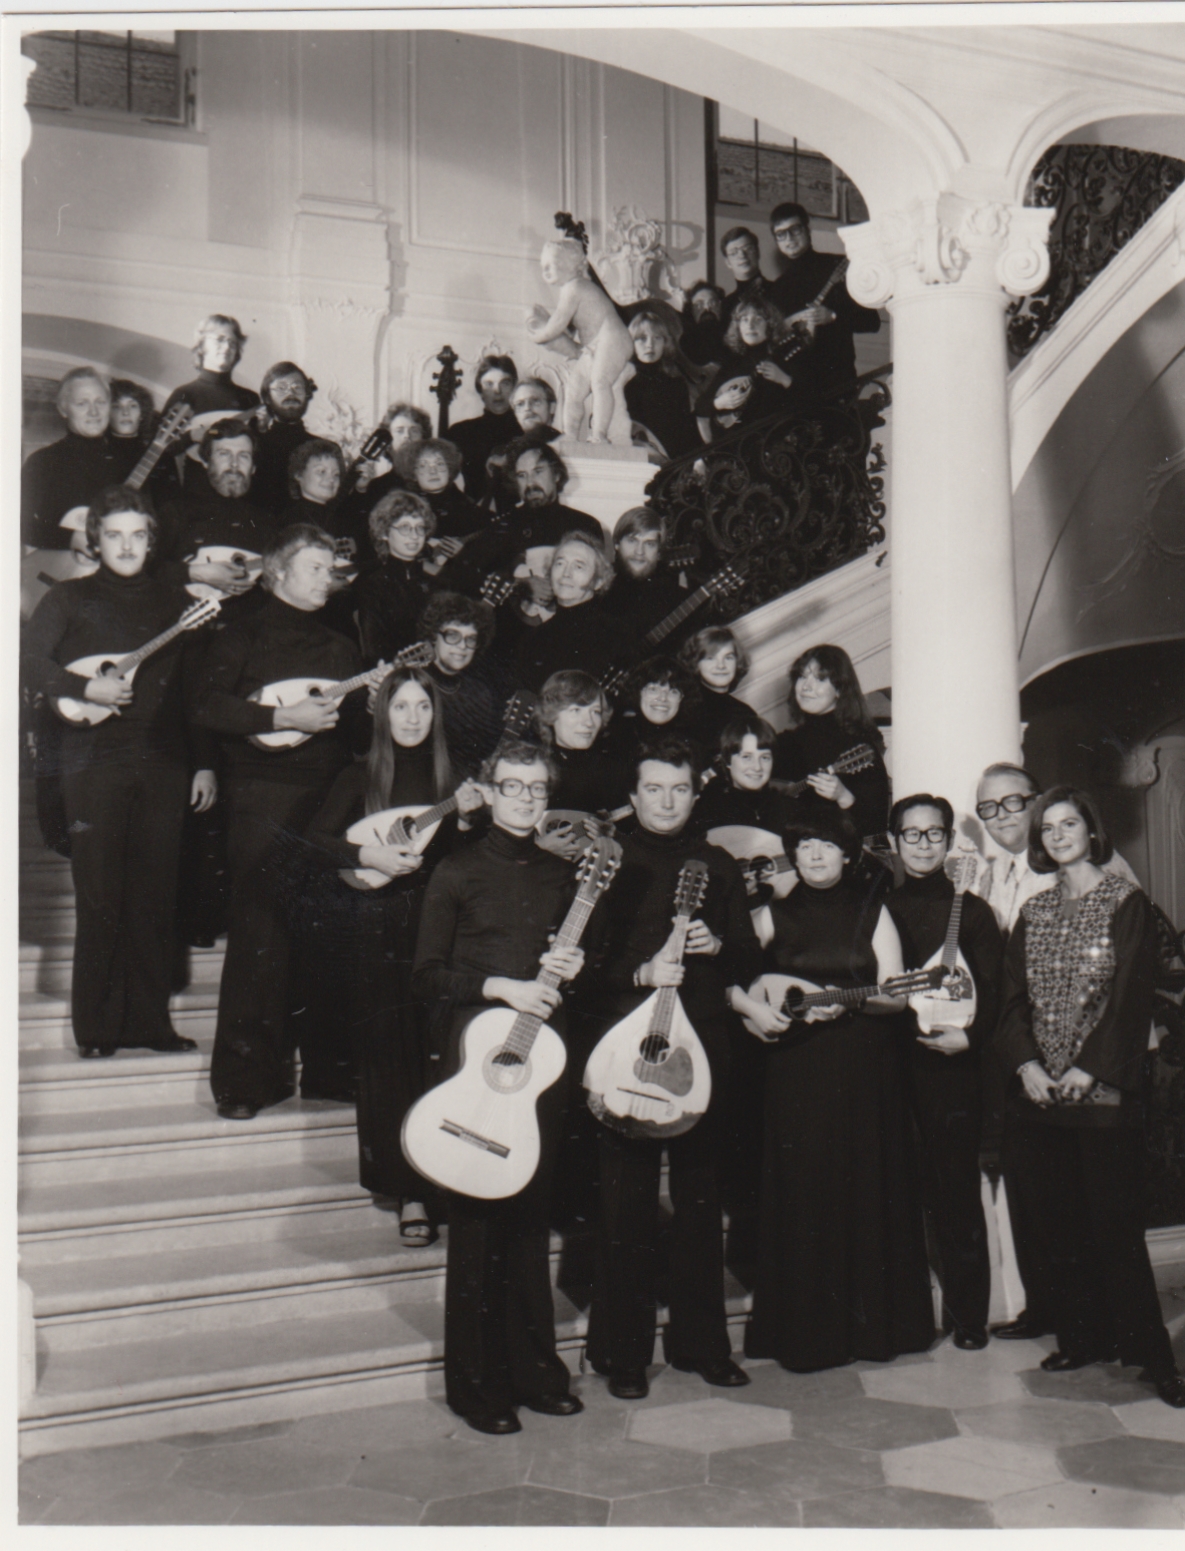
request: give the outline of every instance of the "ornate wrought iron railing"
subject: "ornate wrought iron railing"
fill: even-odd
[[[874,435],[890,402],[889,365],[861,379],[854,395],[756,423],[744,432],[667,464],[648,485],[647,502],[666,517],[673,544],[697,549],[704,569],[741,556],[746,560],[745,588],[718,605],[723,618],[734,618],[864,554],[885,540],[884,451]]]
[[[1012,303],[1008,323],[1008,343],[1014,357],[1024,357],[1098,274],[1185,179],[1185,161],[1115,146],[1057,145],[1046,151],[1033,169],[1025,199],[1026,205],[1056,209],[1049,238],[1051,265],[1049,278],[1040,291]]]

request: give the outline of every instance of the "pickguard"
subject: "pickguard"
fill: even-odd
[[[694,1082],[694,1065],[688,1052],[683,1047],[674,1047],[663,1063],[652,1063],[640,1058],[634,1063],[633,1072],[637,1080],[663,1088],[677,1097],[683,1097],[690,1092]]]

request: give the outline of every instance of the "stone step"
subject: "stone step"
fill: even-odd
[[[108,1180],[85,1179],[63,1183],[35,1181],[22,1186],[19,1197],[21,1266],[43,1266],[90,1256],[123,1256],[261,1242],[301,1231],[320,1232],[352,1226],[375,1211],[371,1196],[358,1185],[357,1142],[312,1160],[255,1163],[252,1167],[207,1168],[200,1174],[151,1174],[143,1172]]]
[[[19,995],[19,1041],[22,1048],[71,1047],[75,1045],[68,997],[37,991],[25,991]],[[213,1039],[217,1016],[218,984],[214,983],[191,986],[170,999],[171,1021],[177,1033],[193,1039]]]
[[[18,953],[19,991],[35,991],[50,995],[66,996],[70,991],[74,943],[73,934],[65,933],[51,938],[41,934],[37,941],[22,941]],[[186,962],[190,984],[218,985],[225,953],[225,944],[220,942],[212,948],[191,948],[187,950]]]
[[[218,1118],[212,1098],[202,1101],[144,1107],[105,1108],[97,1111],[54,1110],[43,1114],[21,1116],[19,1124],[20,1176],[25,1185],[120,1179],[141,1173],[158,1176],[185,1173],[198,1180],[210,1169],[249,1169],[259,1164],[312,1163],[353,1154],[357,1139],[353,1107],[324,1101],[289,1100],[264,1110],[249,1123]]]
[[[208,1077],[213,1040],[204,1036],[196,1052],[168,1054],[131,1050],[121,1051],[109,1059],[82,1061],[71,1037],[70,1046],[21,1048],[19,1062],[21,1115],[30,1116],[69,1111],[93,1112],[101,1106],[116,1104],[122,1108],[197,1103],[209,1098]]]

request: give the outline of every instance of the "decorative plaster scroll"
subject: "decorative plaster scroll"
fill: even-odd
[[[334,298],[322,296],[301,297],[299,304],[300,308],[307,313],[330,313],[341,322],[359,320],[376,323],[386,316],[384,308],[363,305],[352,298]]]
[[[1117,783],[1121,787],[1139,789],[1151,787],[1156,783],[1160,775],[1157,756],[1159,751],[1157,747],[1144,744],[1131,748],[1124,755],[1121,762]]]
[[[682,306],[683,294],[674,265],[663,242],[663,229],[661,223],[649,217],[636,205],[617,207],[605,239],[604,247],[592,257],[597,273],[616,303],[624,305],[653,297],[665,297],[678,307]]]
[[[934,199],[913,201],[906,209],[887,213],[861,225],[838,230],[851,260],[846,283],[852,296],[865,306],[880,307],[892,299],[933,287],[955,286],[982,291],[1000,291],[1015,295],[1027,294],[1042,285],[1049,272],[1047,237],[1052,212],[945,193]]]

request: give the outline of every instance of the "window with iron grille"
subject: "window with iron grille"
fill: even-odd
[[[187,68],[181,34],[170,31],[137,31],[115,32],[78,30],[33,32],[22,37],[21,52],[38,63],[28,82],[27,106],[66,112],[83,110],[106,114],[119,114],[148,122],[193,125],[193,69]]]

